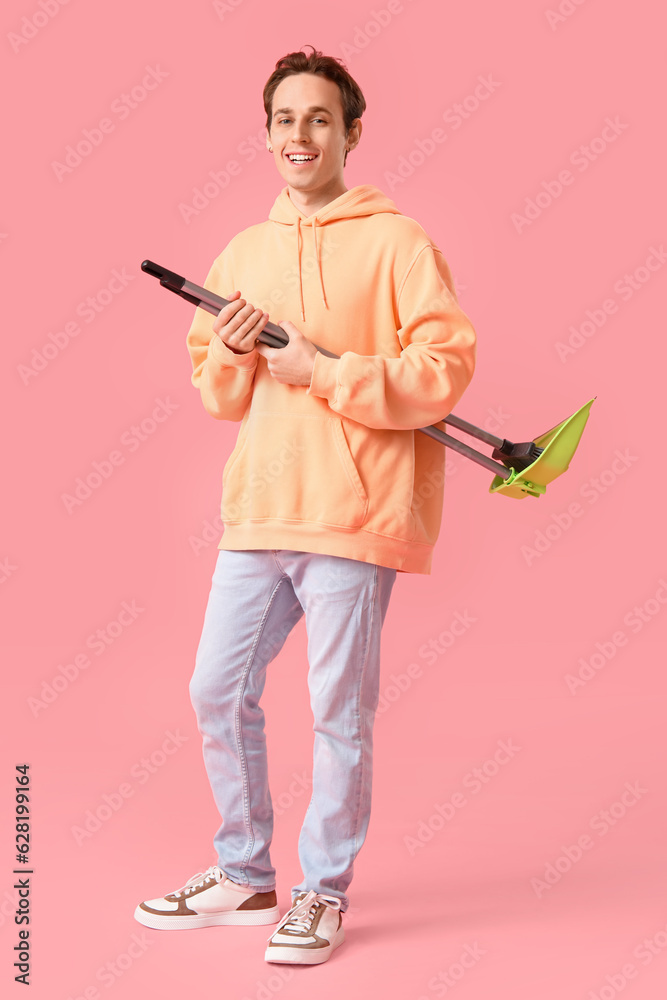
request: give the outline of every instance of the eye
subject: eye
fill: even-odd
[[[278,126],[279,125],[292,120],[287,118],[282,118],[277,121]],[[324,124],[328,124],[329,123],[325,120],[317,118],[312,121],[317,122]]]

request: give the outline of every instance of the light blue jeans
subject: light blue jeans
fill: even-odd
[[[305,613],[309,663],[308,682],[314,725],[313,785],[298,844],[303,881],[292,887],[292,901],[299,891],[310,890],[340,897],[343,912],[350,906],[346,891],[352,879],[354,861],[365,840],[370,816],[372,778],[373,726],[379,695],[381,632],[397,570],[351,559],[289,550],[219,550],[189,691],[203,740],[204,761],[214,798],[223,821],[214,838],[219,867],[235,882],[262,892],[277,888],[269,850],[273,832],[273,810],[268,778],[264,716],[260,703],[268,664],[277,656],[294,626]]]

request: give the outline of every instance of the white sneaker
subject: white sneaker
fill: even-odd
[[[266,962],[302,964],[318,964],[327,960],[335,949],[343,943],[345,937],[342,925],[342,915],[340,911],[340,898],[316,893],[312,890],[296,897],[291,908],[280,921],[270,938],[265,955]]]
[[[181,888],[158,899],[153,899],[140,903],[135,910],[134,916],[137,921],[146,926],[157,929],[179,929],[196,928],[217,925],[257,925],[278,922],[280,914],[275,891],[261,892],[246,888],[234,882],[217,866],[211,866],[204,872],[197,873]]]

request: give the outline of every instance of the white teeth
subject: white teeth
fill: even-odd
[[[309,156],[296,154],[294,155],[289,155],[289,159],[296,162],[300,162],[309,161],[315,158],[315,156]]]

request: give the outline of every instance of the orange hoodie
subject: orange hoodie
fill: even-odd
[[[347,557],[408,572],[428,574],[443,515],[445,447],[415,429],[440,421],[454,409],[473,376],[477,340],[472,324],[457,302],[449,268],[442,254],[417,222],[401,214],[391,199],[373,185],[357,185],[307,218],[293,205],[286,186],[278,196],[267,220],[235,235],[211,267],[204,286],[226,298],[237,288],[246,300],[269,314],[273,322],[291,320],[309,340],[341,357],[316,356],[310,387],[276,383],[258,350],[236,355],[212,331],[213,316],[197,308],[186,342],[193,365],[192,383],[200,390],[204,407],[214,418],[241,422],[237,442],[222,472],[222,518],[224,530],[218,549],[289,549]]]

